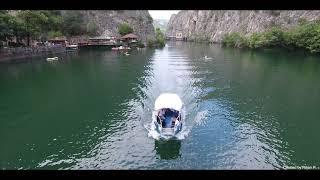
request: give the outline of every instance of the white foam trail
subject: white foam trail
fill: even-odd
[[[184,104],[182,112],[182,118],[184,122],[181,131],[173,137],[181,140],[186,138],[190,133],[194,125],[202,124],[207,112],[198,112],[199,108],[197,105],[197,97],[201,94],[202,90],[192,85],[202,79],[193,78],[194,73],[192,69],[192,60],[178,48],[176,49],[171,49],[169,44],[164,51],[156,51],[151,59],[149,70],[144,79],[147,84],[145,87],[139,87],[142,95],[141,98],[142,101],[141,114],[144,126],[147,130],[148,136],[154,139],[162,139],[161,133],[160,133],[152,122],[152,116],[150,112],[154,105],[156,98],[162,93],[168,92],[178,94],[181,98]]]
[[[184,127],[186,128],[182,128],[181,132],[178,133],[178,135],[177,133],[175,137],[180,140],[182,140],[186,138],[190,132],[190,130],[188,127],[187,129],[185,125]]]
[[[152,123],[149,124],[144,126],[147,130],[148,132],[148,137],[150,137],[156,140],[159,140],[161,138],[165,139],[169,139],[170,137],[165,137],[161,136],[161,135],[156,129],[154,124]],[[190,128],[188,127],[184,124],[181,131],[174,136],[172,137],[171,138],[175,139],[175,138],[179,140],[182,140],[186,138],[190,132]]]
[[[148,132],[148,137],[150,137],[154,139],[159,140],[161,135],[160,134],[155,128],[153,123],[149,123],[151,124],[148,124],[144,126],[147,130]]]
[[[197,124],[195,125],[200,125],[204,122],[203,121],[208,113],[208,110],[204,110],[206,111],[202,111],[198,112],[194,120],[194,122]]]

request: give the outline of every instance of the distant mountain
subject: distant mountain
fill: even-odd
[[[164,19],[155,19],[154,18],[153,23],[154,28],[160,28],[161,31],[165,32],[167,27],[167,25],[169,21],[170,20]]]
[[[152,23],[152,18],[147,10],[91,10],[83,10],[79,11],[82,15],[84,22],[93,22],[97,25],[99,34],[103,36],[115,36],[119,35],[118,30],[119,25],[125,22],[129,24],[133,28],[134,32],[142,41],[146,42],[147,40],[155,37],[155,32]]]

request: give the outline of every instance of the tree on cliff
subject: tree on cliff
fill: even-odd
[[[95,22],[91,21],[87,24],[86,28],[87,34],[92,35],[97,35],[98,29],[98,28]]]
[[[83,25],[83,21],[82,14],[78,11],[67,11],[65,15],[63,16],[62,27],[62,32],[65,34],[70,36],[75,35],[81,35],[85,33],[86,32],[86,28],[84,24]]]
[[[6,41],[6,40],[11,38],[13,35],[13,31],[11,27],[12,17],[9,15],[8,15],[7,11],[3,10],[0,10],[0,40],[2,41]]]
[[[164,33],[159,29],[161,28],[156,28],[156,38],[157,42],[161,48],[162,47],[165,46],[165,38]]]
[[[122,34],[122,36],[133,32],[133,29],[128,25],[130,24],[124,23],[122,24],[120,24],[119,28],[118,26],[118,31],[121,36]]]
[[[25,34],[27,38],[27,44],[29,47],[30,43],[30,38],[36,36],[41,32],[42,28],[41,28],[43,24],[46,24],[48,20],[48,17],[41,12],[39,11],[24,10],[26,11],[19,11],[18,16],[17,14],[18,20],[17,18],[18,22],[20,31],[25,31]]]
[[[165,38],[164,33],[159,29],[161,28],[156,28],[156,39],[154,40],[150,40],[152,39],[147,40],[147,46],[150,47],[160,47],[160,48],[165,46]]]

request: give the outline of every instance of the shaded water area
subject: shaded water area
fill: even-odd
[[[319,112],[320,94],[320,57],[278,50],[250,51],[222,48],[216,45],[211,45],[181,42],[169,42],[164,49],[133,51],[130,56],[124,56],[116,52],[100,50],[91,50],[61,55],[58,62],[48,62],[43,58],[34,58],[16,62],[1,62],[0,67],[0,169],[6,169],[279,169],[289,166],[320,166],[320,130]],[[186,112],[184,130],[180,139],[167,141],[154,139],[150,136],[149,127],[155,99],[163,92],[177,93],[183,100]],[[204,59],[205,54],[212,59]]]

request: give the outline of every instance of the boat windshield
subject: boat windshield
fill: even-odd
[[[175,122],[178,118],[179,121],[179,113],[180,115],[179,111],[173,109],[165,108],[158,111],[158,118],[162,123],[162,127],[166,128],[170,128],[174,127],[175,123]]]

